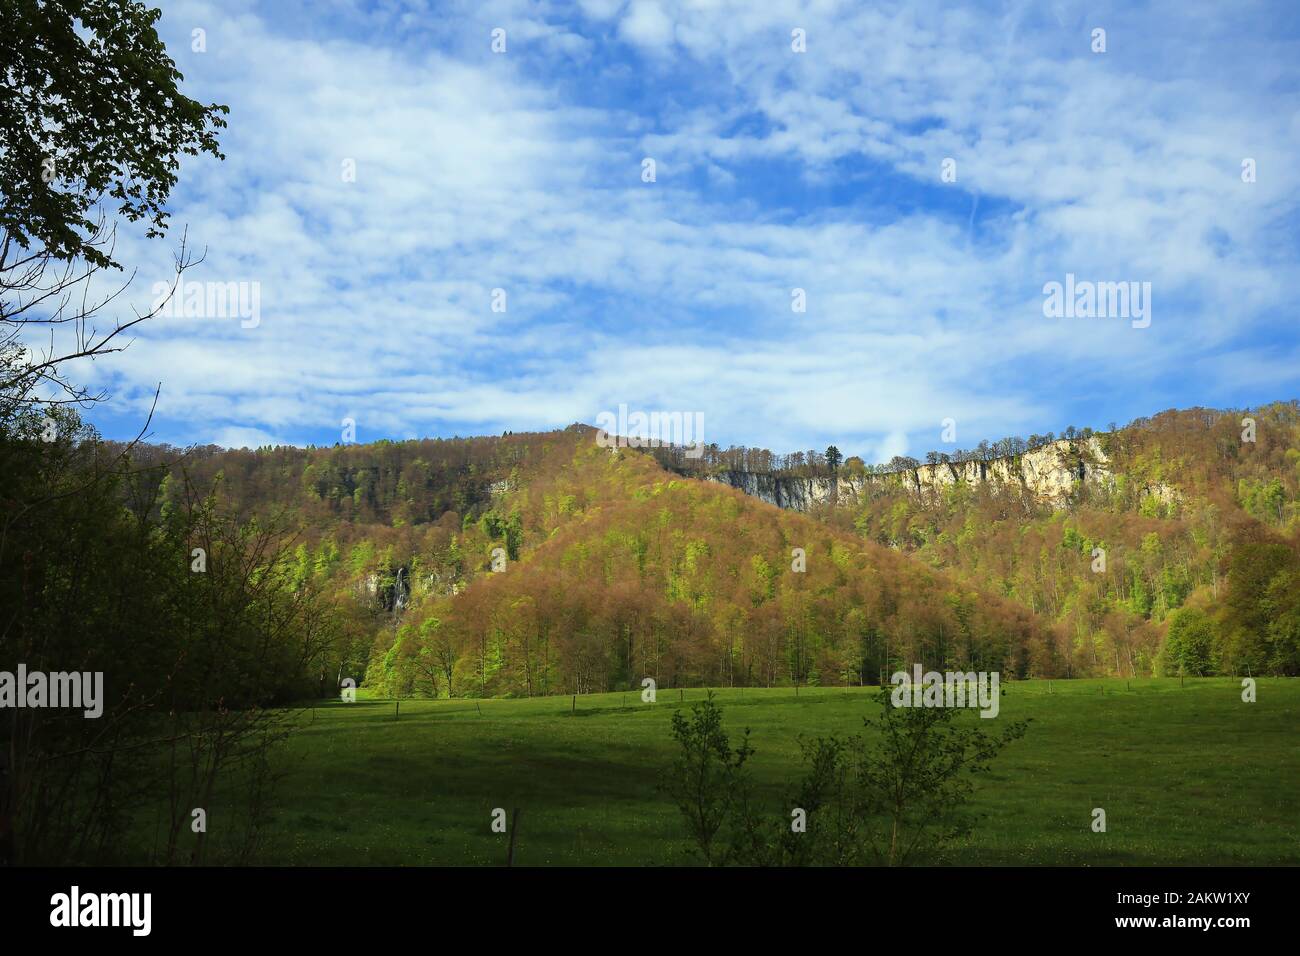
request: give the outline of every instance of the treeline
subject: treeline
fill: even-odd
[[[184,449],[163,445],[136,450],[146,463],[169,464],[172,475],[183,467],[196,485],[207,488],[221,482],[223,497],[242,508],[241,517],[290,511],[301,525],[324,526],[342,522],[399,526],[434,522],[451,510],[463,515],[490,502],[493,482],[509,482],[512,469],[524,463],[538,435],[514,434],[500,438],[432,439],[398,442],[383,440],[364,445],[346,444],[326,448],[286,446],[225,450],[208,445]],[[179,490],[164,478],[160,501],[169,503]]]
[[[915,469],[923,464],[987,462],[1003,458],[1013,458],[1062,440],[1087,441],[1097,434],[1090,428],[1077,429],[1071,425],[1058,436],[1051,431],[1043,435],[1033,434],[1026,438],[1011,436],[992,442],[982,441],[973,449],[956,449],[950,452],[929,451],[923,462],[913,457],[897,455],[885,463],[871,464],[856,456],[844,457],[835,445],[822,452],[812,450],[778,454],[766,449],[741,446],[722,447],[716,444],[705,445],[697,452],[678,446],[662,446],[645,449],[663,467],[682,475],[711,474],[727,471],[769,474],[779,477],[828,477],[842,473],[850,475],[887,475]]]

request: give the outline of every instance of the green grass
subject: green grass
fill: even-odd
[[[399,721],[392,701],[337,702],[314,708],[277,759],[287,773],[276,799],[265,862],[292,865],[500,865],[505,861],[507,837],[490,831],[492,808],[521,809],[516,865],[669,865],[687,862],[678,812],[655,787],[674,752],[668,720],[681,705],[678,690],[661,690],[657,705],[642,704],[638,691],[579,697],[575,714],[569,699],[401,701]],[[1005,683],[1000,716],[987,730],[1007,720],[1033,718],[1027,737],[1011,744],[977,785],[977,809],[986,816],[970,839],[955,848],[954,862],[965,864],[1175,865],[1300,863],[1300,680],[1260,679],[1257,703],[1242,703],[1239,682],[1227,679],[1062,682]],[[752,728],[754,779],[771,794],[773,811],[789,813],[780,798],[801,774],[798,736],[857,731],[875,708],[872,688],[718,690],[733,743],[743,727]],[[1091,832],[1092,808],[1106,809],[1108,833]],[[685,690],[685,705],[704,698],[704,689]]]

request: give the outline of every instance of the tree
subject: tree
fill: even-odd
[[[968,811],[975,777],[988,771],[992,760],[1012,741],[1024,735],[1029,721],[1012,722],[997,736],[964,724],[970,714],[962,715],[957,707],[893,707],[889,688],[882,688],[876,700],[882,710],[877,720],[863,719],[870,735],[821,737],[801,742],[807,772],[781,812],[758,808],[748,775],[741,768],[753,751],[747,741],[733,753],[721,728],[721,710],[710,699],[692,708],[693,720],[674,714],[674,733],[684,752],[672,769],[673,792],[694,843],[710,865],[732,862],[748,865],[900,865],[937,858],[952,841],[971,832],[976,818]],[[804,812],[804,830],[791,826],[791,808]],[[729,833],[729,846],[715,847],[720,833]]]
[[[825,456],[826,463],[828,467],[832,472],[836,471],[843,460],[843,456],[836,446],[832,445],[826,449]]]
[[[844,863],[867,862],[891,866],[937,858],[952,841],[970,833],[976,820],[967,808],[973,794],[973,778],[988,771],[990,763],[1006,745],[1025,734],[1028,721],[1012,722],[998,736],[985,733],[976,726],[962,726],[971,716],[951,707],[893,707],[889,688],[882,688],[876,699],[881,709],[878,718],[863,721],[875,737],[856,736],[843,745],[834,740],[821,742],[809,752],[813,757],[813,781],[820,781],[821,804],[809,814],[810,821],[830,815],[836,826],[816,829]]]
[[[183,154],[218,153],[215,140],[226,108],[201,106],[178,93],[179,75],[153,28],[159,13],[131,0],[5,0],[0,46],[0,345],[0,467],[7,479],[0,523],[0,670],[21,662],[37,671],[83,670],[104,675],[99,720],[34,708],[1,723],[0,819],[12,824],[12,859],[18,862],[113,862],[127,845],[133,817],[161,796],[170,812],[157,852],[162,863],[176,861],[191,806],[209,806],[219,774],[226,793],[241,773],[250,785],[250,807],[260,808],[268,780],[265,752],[280,736],[285,715],[264,709],[309,693],[308,672],[334,639],[333,624],[306,580],[297,581],[287,539],[269,527],[234,522],[207,496],[164,483],[158,471],[134,460],[138,447],[106,444],[66,405],[98,400],[74,382],[65,367],[73,360],[118,351],[122,333],[155,312],[97,325],[95,316],[126,287],[102,295],[90,288],[93,274],[114,267],[115,218],[146,222],[147,238],[166,232],[166,205]],[[43,354],[30,352],[24,336],[34,328],[51,333]],[[261,812],[256,808],[241,852],[254,848]],[[199,834],[190,847],[190,862],[203,862],[206,836]],[[183,239],[176,260],[177,277],[191,265]],[[72,342],[53,343],[57,329],[68,329]]]
[[[33,244],[59,260],[83,259],[95,266],[120,267],[111,254],[87,241],[97,228],[90,212],[103,201],[116,202],[116,213],[130,222],[146,220],[149,238],[163,235],[167,227],[166,201],[177,180],[178,155],[208,153],[221,159],[216,136],[229,109],[216,104],[205,106],[183,95],[176,86],[182,78],[153,26],[162,13],[135,0],[62,0],[56,3],[33,0],[7,0],[0,42],[0,63],[4,64],[5,94],[0,100],[0,227],[24,251]]]
[[[1272,578],[1266,598],[1272,618],[1268,630],[1268,664],[1274,673],[1293,676],[1300,672],[1300,568],[1290,568]]]
[[[1229,585],[1223,612],[1223,629],[1226,634],[1235,634],[1230,655],[1235,669],[1244,668],[1249,673],[1258,673],[1270,666],[1269,631],[1277,605],[1269,600],[1270,586],[1275,579],[1287,580],[1300,563],[1288,545],[1269,540],[1240,543],[1232,554],[1229,571]]]
[[[71,381],[63,368],[71,361],[118,351],[125,331],[159,312],[176,287],[156,299],[146,314],[96,323],[96,314],[124,291],[130,278],[114,291],[91,291],[91,277],[106,268],[122,269],[115,256],[116,227],[111,218],[146,222],[146,237],[162,237],[168,225],[165,204],[176,181],[180,155],[207,153],[220,159],[216,132],[225,126],[226,106],[203,106],[178,91],[180,76],[153,27],[161,13],[133,0],[64,0],[58,3],[7,0],[0,44],[4,96],[0,96],[0,283],[0,390],[8,404],[27,406],[102,400]],[[23,334],[35,330],[49,331],[50,341],[38,355],[27,348]],[[183,238],[175,262],[175,279],[194,264]],[[71,339],[54,343],[53,331],[70,329]]]
[[[721,723],[722,712],[711,691],[705,701],[692,705],[689,718],[676,710],[672,717],[672,735],[680,747],[680,754],[673,763],[662,786],[679,808],[694,846],[707,866],[724,865],[729,857],[727,846],[717,846],[720,833],[733,812],[737,793],[747,789],[743,767],[754,751],[748,745],[748,729],[739,747],[733,750],[729,738]]]
[[[1216,638],[1213,622],[1205,612],[1198,608],[1187,607],[1177,610],[1170,617],[1168,631],[1164,648],[1166,673],[1190,676],[1204,676],[1212,673]]]

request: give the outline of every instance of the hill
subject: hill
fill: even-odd
[[[912,556],[1030,609],[1062,633],[1062,661],[1070,675],[1300,673],[1296,599],[1298,538],[1300,531],[1300,408],[1295,401],[1242,410],[1172,410],[1102,434],[1068,429],[1069,438],[1006,439],[950,460],[931,452],[929,464],[899,459],[890,467],[873,469],[852,458],[832,473],[810,455],[768,470],[736,471],[736,462],[763,464],[775,460],[768,453],[736,448],[694,462],[659,453],[668,464],[704,478],[738,486]]]
[[[297,536],[295,580],[330,593],[347,626],[328,670],[396,695],[530,695],[627,689],[648,675],[666,686],[868,683],[902,665],[996,669],[1018,677],[1296,672],[1300,659],[1300,564],[1296,547],[1300,413],[1292,402],[1246,412],[1173,411],[1108,432],[1011,439],[948,459],[870,469],[855,458],[830,469],[823,460],[717,447],[687,466],[669,450],[608,449],[582,424],[559,432],[317,448],[192,449],[180,465],[162,466],[177,450],[154,448],[136,454],[157,466],[164,510],[206,489],[242,520],[274,521]],[[1241,418],[1253,419],[1253,441],[1242,441]],[[805,494],[762,493],[804,487]]]
[[[298,536],[296,578],[331,593],[350,626],[331,669],[389,693],[532,695],[630,688],[648,675],[666,686],[712,683],[745,685],[862,683],[906,661],[946,661],[1022,675],[1059,673],[1053,636],[1021,607],[973,589],[855,534],[755,501],[730,488],[678,478],[639,452],[601,448],[592,429],[576,425],[562,432],[483,439],[192,454],[180,465],[159,471],[162,509],[181,507],[184,498],[210,488],[223,507],[248,519],[279,523]]]

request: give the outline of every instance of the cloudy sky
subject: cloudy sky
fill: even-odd
[[[118,247],[137,272],[132,301],[147,308],[184,228],[207,257],[187,281],[258,283],[257,324],[233,315],[168,316],[145,323],[128,351],[80,370],[114,397],[88,416],[110,438],[136,434],[161,383],[152,438],[179,444],[333,444],[350,417],[359,441],[556,428],[617,409],[703,412],[706,440],[793,450],[836,445],[871,460],[939,448],[942,419],[957,421],[957,443],[1127,420],[1173,406],[1242,406],[1300,395],[1300,324],[1296,300],[1300,133],[1300,15],[1295,4],[1014,2],[936,11],[936,4],[689,0],[403,2],[399,0],[163,0],[160,30],[196,99],[230,105],[224,160],[188,159],[172,203],[173,235],[161,243],[130,236]],[[1151,283],[1149,327],[1119,317],[1045,317],[1043,287],[1070,274],[1083,281]]]

